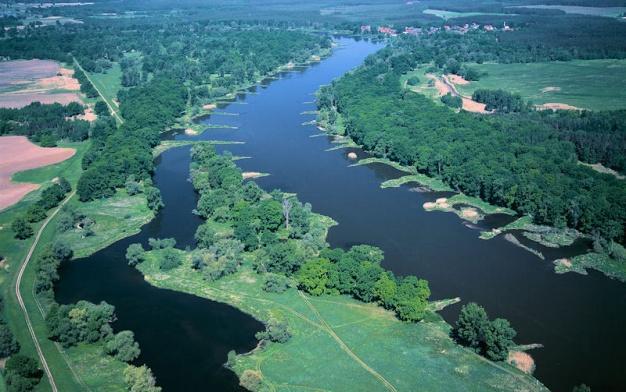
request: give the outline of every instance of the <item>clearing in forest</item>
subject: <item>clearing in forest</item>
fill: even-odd
[[[578,108],[598,110],[625,109],[626,105],[626,60],[604,59],[606,60],[576,60],[565,62],[553,62],[518,64],[469,64],[481,74],[480,80],[456,86],[461,94],[469,96],[477,89],[501,89],[514,93],[518,93],[526,100],[538,105],[543,105],[547,108]]]
[[[75,150],[71,148],[43,148],[36,145],[31,142],[24,136],[4,136],[0,138],[0,211],[20,201],[26,194],[40,187],[38,184],[26,183],[15,183],[11,182],[11,177],[17,172],[36,168],[61,162],[71,157],[75,154]]]

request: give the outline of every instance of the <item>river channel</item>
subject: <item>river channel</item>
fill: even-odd
[[[534,244],[546,257],[545,261],[500,237],[486,241],[478,238],[481,229],[507,221],[505,216],[493,216],[479,225],[465,225],[455,214],[423,211],[422,204],[442,194],[413,192],[411,184],[397,188],[381,189],[380,182],[403,175],[396,170],[381,164],[352,167],[346,153],[354,150],[361,158],[368,155],[357,149],[330,149],[336,145],[313,125],[302,125],[314,119],[314,91],[359,65],[366,56],[381,48],[380,44],[338,37],[338,46],[330,57],[312,66],[283,74],[279,79],[266,82],[237,97],[232,103],[220,105],[216,112],[202,121],[213,126],[225,125],[230,128],[213,128],[198,136],[174,135],[175,139],[230,140],[245,143],[218,147],[249,158],[237,161],[242,170],[271,173],[256,182],[267,191],[276,188],[298,194],[299,200],[312,203],[314,211],[330,216],[340,224],[330,230],[328,240],[332,246],[343,247],[364,243],[378,246],[385,251],[384,266],[398,275],[413,274],[429,280],[434,299],[461,297],[463,303],[473,301],[483,305],[492,317],[506,317],[518,331],[517,343],[543,343],[543,348],[530,351],[537,365],[534,375],[553,391],[566,391],[583,382],[600,392],[626,389],[626,285],[592,271],[588,277],[573,273],[561,275],[554,273],[551,259],[583,252],[585,245],[581,243],[557,251]],[[158,158],[154,181],[161,191],[166,207],[136,235],[122,240],[87,258],[63,264],[56,292],[57,301],[64,303],[85,299],[95,302],[103,300],[115,305],[118,318],[114,325],[116,330],[129,329],[134,331],[142,350],[140,361],[151,367],[164,391],[238,390],[236,377],[222,366],[230,349],[245,353],[256,345],[254,333],[264,327],[256,320],[229,306],[184,294],[155,288],[145,283],[139,271],[127,266],[124,254],[129,243],[140,242],[146,245],[149,237],[162,238],[175,237],[178,247],[194,246],[193,234],[200,221],[192,212],[197,198],[188,179],[190,158],[187,146],[166,151]],[[450,324],[457,318],[460,304],[444,309],[442,314]]]

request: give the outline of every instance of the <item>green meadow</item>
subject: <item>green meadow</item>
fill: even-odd
[[[427,9],[422,12],[425,14],[433,15],[440,18],[446,20],[454,18],[469,17],[483,15],[506,15],[508,14],[496,13],[472,12],[458,12],[442,10],[434,9]]]
[[[626,107],[626,60],[607,59],[609,60],[576,60],[564,62],[531,63],[521,64],[473,64],[469,65],[484,75],[477,81],[464,85],[457,86],[460,92],[466,95],[471,95],[475,89],[503,89],[520,95],[535,104],[554,103],[566,104],[581,108],[597,110],[622,109]]]
[[[192,269],[190,257],[186,257],[182,265],[167,272],[160,271],[156,250],[146,254],[146,260],[138,266],[148,282],[158,287],[184,292],[230,304],[264,322],[274,319],[287,321],[292,337],[287,343],[270,343],[247,354],[238,355],[229,365],[239,375],[252,372],[262,377],[262,391],[353,390],[384,391],[446,390],[483,391],[495,390],[536,391],[547,390],[537,381],[505,363],[493,363],[454,343],[449,336],[450,326],[435,313],[431,311],[425,321],[414,324],[401,322],[392,313],[372,304],[366,304],[344,296],[311,297],[292,287],[283,293],[268,293],[262,290],[263,276],[253,272],[249,262],[244,263],[239,272],[212,282],[205,281],[202,274]]]
[[[69,202],[95,221],[94,235],[86,238],[76,229],[59,235],[57,228],[58,214],[50,221],[45,230],[22,279],[21,292],[37,337],[60,391],[88,390],[97,391],[123,391],[125,385],[121,371],[126,365],[103,354],[102,344],[82,345],[65,350],[57,344],[47,339],[48,333],[44,318],[45,306],[34,294],[34,286],[36,271],[36,260],[48,243],[60,238],[68,240],[78,256],[84,256],[136,231],[154,215],[148,208],[143,195],[128,197],[122,189],[113,198],[85,203],[80,203],[75,195]],[[41,185],[40,189],[30,193],[18,203],[0,213],[0,253],[7,262],[0,271],[0,288],[3,292],[5,301],[5,316],[21,345],[21,352],[37,359],[37,354],[15,295],[16,272],[33,242],[34,236],[25,240],[16,240],[10,227],[12,221],[26,212],[28,208],[38,200],[42,190],[56,177],[63,176],[71,183],[74,189],[82,171],[81,165],[82,157],[89,147],[91,142],[76,143],[61,143],[60,147],[71,147],[77,150],[75,155],[64,162],[18,173],[13,176],[13,181],[37,183]],[[51,391],[45,375],[35,391]],[[32,224],[35,233],[39,230],[43,222]],[[4,382],[0,379],[0,392],[4,390]]]

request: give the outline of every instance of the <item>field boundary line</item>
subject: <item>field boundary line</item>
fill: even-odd
[[[18,302],[23,313],[29,331],[39,357],[40,361],[48,379],[53,392],[59,392],[51,372],[38,340],[21,294],[21,290],[20,288],[24,272],[29,263],[42,235],[48,224],[56,215],[65,204],[72,198],[76,191],[73,191],[53,212],[44,222],[38,231],[36,236],[26,256],[20,266],[15,286],[15,292]]]

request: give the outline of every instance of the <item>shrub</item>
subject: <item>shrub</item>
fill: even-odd
[[[176,244],[176,240],[173,238],[157,239],[153,238],[149,238],[148,242],[151,249],[155,250],[169,248],[173,248]]]
[[[20,217],[15,219],[12,223],[11,228],[14,233],[15,238],[23,240],[31,237],[34,233],[32,227],[28,223],[23,217]]]
[[[16,353],[20,350],[20,346],[14,335],[10,329],[7,324],[6,325],[3,320],[0,324],[0,357],[5,358],[11,355]]]
[[[288,278],[280,274],[276,274],[268,273],[266,276],[263,287],[263,290],[267,292],[277,293],[281,293],[285,291],[289,288],[289,282]]]
[[[451,93],[447,93],[447,94],[441,97],[441,102],[450,107],[455,108],[461,108],[463,103],[461,97],[457,96],[453,96]]]
[[[415,86],[419,84],[420,81],[418,77],[414,76],[412,76],[407,80],[407,84],[411,86]]]
[[[141,244],[135,243],[128,246],[126,253],[126,258],[130,266],[134,266],[144,261],[145,259],[144,250]]]
[[[288,341],[292,336],[288,329],[288,325],[286,321],[281,322],[274,319],[271,319],[268,323],[265,331],[256,332],[255,337],[259,340],[269,340],[273,342],[284,343]]]
[[[452,332],[453,336],[459,343],[488,358],[495,361],[503,360],[507,358],[509,349],[513,346],[513,342],[516,332],[505,319],[497,319],[490,321],[484,308],[474,303],[467,303],[461,310],[456,326]]]
[[[10,392],[24,392],[33,390],[35,386],[39,383],[43,373],[39,368],[38,363],[35,359],[23,355],[17,354],[11,357],[7,362],[5,368],[5,378],[7,386],[7,390]]]
[[[139,344],[134,339],[134,335],[132,331],[122,331],[109,338],[105,347],[107,354],[113,356],[117,359],[124,362],[129,362],[135,360],[140,354]]]
[[[156,381],[150,369],[145,365],[138,367],[129,364],[124,371],[124,379],[129,391],[136,392],[161,392],[161,388],[156,385]]]
[[[165,271],[170,270],[179,266],[182,264],[182,258],[179,252],[171,248],[166,248],[163,252],[161,256],[160,265],[160,269]]]

